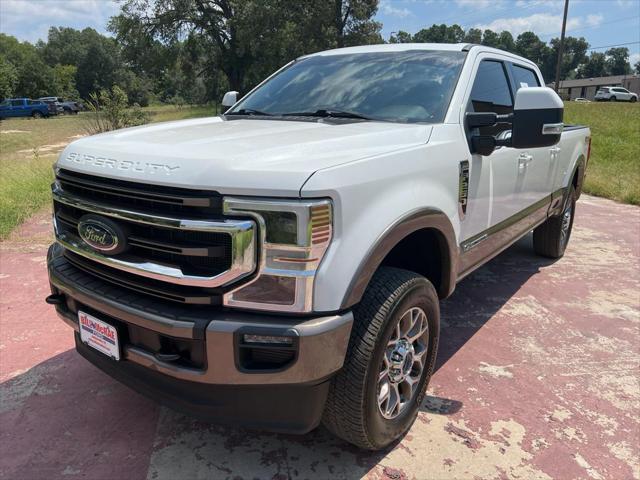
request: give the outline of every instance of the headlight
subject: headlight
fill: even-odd
[[[310,312],[313,307],[313,286],[316,272],[331,240],[332,234],[332,209],[330,200],[289,201],[224,198],[224,215],[251,215],[259,225],[261,244],[259,268],[255,279],[225,294],[223,302],[225,306],[261,310],[289,312]]]

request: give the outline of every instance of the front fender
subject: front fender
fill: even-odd
[[[440,296],[447,296],[454,288],[457,263],[457,238],[459,230],[458,209],[458,158],[463,157],[463,152],[457,152],[457,142],[444,142],[436,145],[424,145],[319,171],[314,174],[303,187],[301,195],[306,198],[331,197],[334,204],[334,238],[318,271],[314,287],[314,310],[320,312],[343,310],[359,301],[371,278],[389,251],[401,240],[413,232],[422,228],[434,228],[443,240],[447,259],[446,278],[441,281]]]

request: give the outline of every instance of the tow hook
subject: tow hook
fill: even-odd
[[[47,296],[45,300],[46,303],[52,305],[61,305],[65,303],[65,299],[64,295],[60,294],[52,294],[48,296]]]
[[[176,354],[161,353],[159,352],[154,354],[155,358],[160,361],[163,362],[169,363],[174,362],[180,359],[182,355]]]

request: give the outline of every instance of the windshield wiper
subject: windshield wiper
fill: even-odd
[[[232,112],[224,114],[227,115],[247,115],[252,116],[250,115],[263,116],[273,116],[273,114],[253,109],[248,109],[242,108],[242,109]]]
[[[308,116],[326,118],[326,117],[333,118],[347,118],[367,120],[374,120],[373,118],[354,112],[338,110],[328,109],[319,109],[312,112],[292,112],[280,114],[283,116]]]

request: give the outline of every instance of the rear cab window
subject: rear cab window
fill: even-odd
[[[514,79],[516,87],[516,91],[521,88],[532,87],[537,87],[541,86],[538,78],[536,74],[532,69],[516,64],[512,64],[512,72]]]

